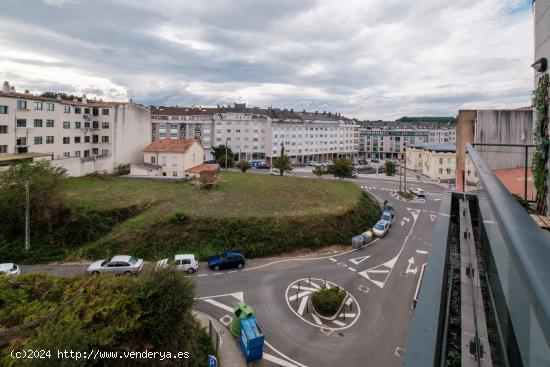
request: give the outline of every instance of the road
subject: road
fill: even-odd
[[[415,186],[422,187],[427,194],[427,198],[406,202],[394,193],[400,185],[396,179],[360,175],[355,182],[381,200],[387,199],[394,204],[397,213],[396,220],[386,236],[361,249],[336,254],[328,253],[312,257],[297,257],[289,259],[257,259],[248,261],[245,269],[215,272],[209,270],[202,265],[193,277],[197,284],[197,301],[195,307],[227,324],[231,321],[233,304],[243,299],[253,307],[260,326],[266,338],[263,360],[249,364],[253,366],[329,366],[339,364],[350,366],[400,366],[413,310],[412,303],[422,264],[426,263],[430,250],[430,243],[443,191],[440,186],[428,183],[414,182]],[[309,295],[326,281],[329,286],[342,286],[352,296],[336,320],[324,320],[316,316],[310,309]],[[22,272],[41,271],[62,275],[83,272],[84,264],[58,266],[48,265],[22,265]],[[307,172],[293,172],[294,175],[312,175]]]

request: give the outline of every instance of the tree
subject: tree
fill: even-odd
[[[222,144],[222,145],[217,146],[212,148],[212,153],[215,160],[218,161],[220,157],[225,156],[226,152],[226,146]],[[231,149],[232,148],[227,147],[227,153],[228,157],[233,157],[233,153]]]
[[[326,168],[324,166],[320,165],[313,167],[312,173],[316,175],[320,178],[324,175],[328,173]]]
[[[49,161],[25,162],[14,165],[0,173],[0,219],[0,237],[7,239],[13,239],[21,237],[24,232],[26,193],[25,184],[29,184],[30,219],[31,229],[49,229],[59,221],[65,208],[61,194],[62,185],[66,174],[66,169],[51,165]]]
[[[251,164],[248,161],[244,160],[240,160],[236,165],[241,171],[241,172],[245,173],[247,170],[251,168]]]
[[[285,171],[292,171],[292,168],[291,161],[289,157],[285,155],[285,150],[284,145],[285,144],[281,143],[281,151],[280,155],[277,160],[276,165],[276,166],[279,170],[279,176],[283,176]]]
[[[328,167],[327,171],[335,176],[341,178],[352,177],[353,173],[353,166],[351,161],[346,159],[336,159],[333,163],[333,164]]]
[[[216,161],[220,166],[221,167],[225,168],[229,168],[233,167],[234,165],[233,155],[228,153],[227,160],[225,154],[216,159]],[[226,166],[226,161],[227,163],[227,167]]]
[[[81,99],[72,94],[68,95],[66,93],[62,92],[59,93],[55,92],[45,92],[41,94],[41,97],[52,98],[57,98],[58,96],[63,100],[70,100],[79,99],[79,100]]]
[[[396,169],[395,162],[394,162],[391,160],[387,160],[385,163],[384,169],[387,176],[391,176],[395,175]]]

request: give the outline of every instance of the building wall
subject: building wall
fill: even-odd
[[[460,110],[458,114],[457,122],[456,141],[457,139],[456,148],[456,166],[455,170],[456,176],[455,178],[456,182],[456,190],[460,192],[466,191],[464,185],[466,172],[466,144],[474,142],[475,127],[475,123],[477,116],[477,110]]]
[[[114,125],[112,131],[114,144],[112,146],[114,165],[141,162],[143,155],[143,150],[151,141],[151,135],[150,112],[146,107],[132,103],[125,103],[123,104],[118,104],[113,108],[115,116],[114,121]]]
[[[430,130],[426,129],[371,129],[361,128],[361,138],[365,140],[359,144],[365,148],[361,155],[365,158],[392,158],[403,159],[403,154],[407,145],[425,142],[429,142],[429,138]]]
[[[194,143],[185,153],[173,152],[143,152],[143,162],[156,164],[161,166],[160,174],[164,174],[169,177],[185,177],[186,173],[185,171],[202,163],[203,159],[204,151],[200,144]]]
[[[453,152],[439,152],[418,148],[407,148],[407,169],[413,170],[425,176],[434,181],[441,182],[454,181],[455,177],[456,161],[456,154]]]

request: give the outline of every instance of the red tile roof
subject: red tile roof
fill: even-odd
[[[184,153],[195,143],[199,144],[197,140],[191,139],[163,139],[159,140],[155,140],[142,151],[147,152],[171,152]]]
[[[186,170],[186,172],[197,174],[206,173],[215,173],[219,172],[220,168],[219,164],[212,164],[204,163]]]

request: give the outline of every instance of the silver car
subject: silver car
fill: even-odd
[[[16,276],[20,274],[20,269],[16,264],[10,263],[2,263],[4,264],[0,264],[0,275],[5,274],[3,275]]]
[[[137,273],[142,270],[143,266],[143,259],[139,259],[135,257],[126,255],[119,255],[114,257],[110,260],[99,260],[94,262],[88,267],[87,272],[88,274],[97,275],[104,273],[107,274],[116,274],[133,275]]]

